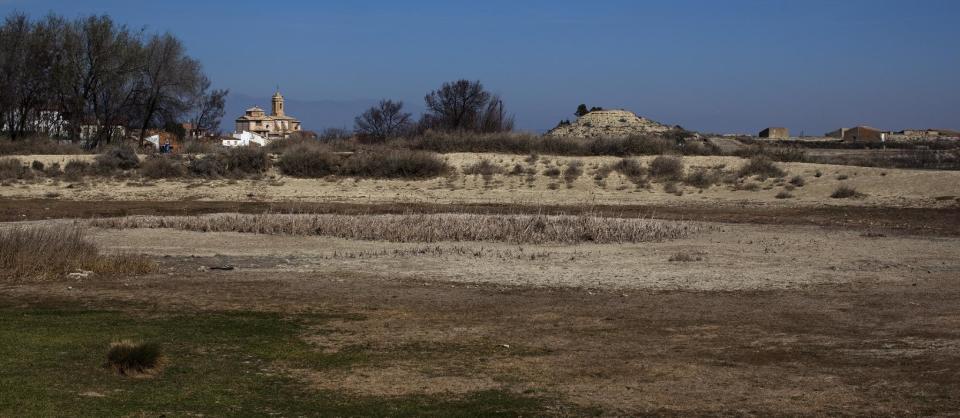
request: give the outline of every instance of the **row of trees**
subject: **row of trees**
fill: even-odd
[[[0,124],[11,139],[22,138],[36,130],[40,120],[53,115],[66,121],[67,137],[80,140],[83,125],[93,125],[97,127],[90,136],[88,145],[94,147],[113,138],[113,125],[139,130],[141,142],[147,129],[162,127],[181,122],[189,122],[200,130],[218,131],[228,90],[213,90],[199,62],[188,55],[182,42],[169,33],[150,34],[115,23],[109,16],[93,16],[71,20],[53,14],[35,22],[23,14],[15,13],[6,18],[0,29]]]
[[[514,118],[507,114],[504,104],[498,95],[488,92],[479,81],[460,80],[446,83],[438,89],[430,92],[424,98],[426,111],[418,121],[414,121],[411,114],[403,111],[403,101],[381,100],[379,104],[369,109],[355,119],[354,131],[360,137],[377,140],[400,137],[429,130],[463,132],[486,133],[504,132],[513,130]]]

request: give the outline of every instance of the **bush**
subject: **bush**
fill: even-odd
[[[44,138],[33,138],[14,141],[8,140],[0,140],[0,155],[63,155],[82,154],[87,153],[80,147],[73,144],[62,144],[56,140]]]
[[[227,173],[237,177],[243,177],[251,175],[261,175],[267,171],[271,165],[271,161],[266,151],[257,146],[246,146],[244,147],[235,147],[228,150],[224,155],[225,168]]]
[[[363,150],[347,155],[343,155],[332,151],[329,147],[318,145],[307,145],[303,144],[289,149],[282,154],[278,163],[281,171],[285,174],[297,177],[314,178],[335,175],[374,178],[407,178],[416,179],[436,177],[447,172],[449,166],[434,153],[378,147]]]
[[[831,194],[830,198],[858,198],[866,196],[858,192],[855,188],[845,185],[841,185]]]
[[[775,198],[780,199],[787,199],[795,197],[790,193],[787,191],[780,191],[775,197]]]
[[[122,375],[127,375],[133,373],[139,374],[151,371],[159,366],[161,356],[159,346],[153,343],[134,342],[127,340],[112,343],[109,347],[107,355],[107,365]]]
[[[466,175],[481,175],[487,178],[491,177],[496,174],[503,174],[506,170],[500,165],[493,163],[487,159],[481,159],[479,162],[463,167],[463,173]],[[520,168],[522,174],[522,165]]]
[[[195,176],[209,178],[218,178],[227,174],[226,166],[222,154],[209,154],[199,158],[192,158],[187,165],[187,169],[190,174]]]
[[[663,180],[678,180],[683,176],[684,166],[682,159],[678,157],[666,156],[657,156],[650,164],[649,172],[652,177]]]
[[[0,180],[19,180],[32,178],[32,173],[18,158],[5,158],[0,160]]]
[[[752,158],[738,170],[738,177],[746,177],[756,175],[763,177],[781,177],[787,174],[770,160],[763,156],[756,156]]]
[[[278,162],[278,167],[283,174],[295,177],[308,178],[319,178],[340,173],[340,167],[342,159],[340,155],[334,153],[323,147],[316,145],[311,146],[302,144],[290,148],[284,151]]]
[[[36,160],[34,160],[31,164],[31,168],[34,170],[43,172],[42,171],[44,170],[45,166],[43,162]]]
[[[69,160],[63,169],[64,178],[69,181],[79,181],[86,175],[87,175],[92,171],[90,163],[80,160]]]
[[[719,182],[720,178],[718,171],[714,170],[710,170],[703,168],[699,168],[686,176],[683,180],[685,184],[702,189],[706,189]]]
[[[63,172],[59,163],[54,163],[46,167],[45,167],[43,171],[45,176],[52,178],[60,177],[63,173]]]
[[[180,162],[168,157],[159,156],[148,159],[141,164],[140,173],[144,176],[151,179],[174,178],[182,177],[186,174],[183,166]]]
[[[422,179],[436,177],[444,174],[451,168],[436,153],[379,147],[373,149],[357,152],[350,156],[342,167],[340,174],[346,176],[380,178],[397,178]]]
[[[789,182],[792,185],[796,187],[802,187],[806,184],[804,180],[801,176],[797,175],[792,178]]]
[[[0,230],[0,278],[27,279],[46,279],[64,275],[77,270],[87,270],[99,273],[134,274],[154,271],[156,267],[152,262],[139,257],[122,255],[108,256],[100,255],[96,246],[85,239],[85,230],[67,224],[46,227],[17,227]]]
[[[94,168],[98,174],[110,174],[120,170],[131,170],[137,168],[140,163],[139,158],[133,148],[127,145],[122,145],[109,149],[95,158]]]
[[[553,177],[554,178],[560,176],[562,172],[560,168],[558,167],[549,167],[543,171],[543,174],[549,177]]]
[[[579,160],[573,160],[568,163],[566,167],[563,171],[563,177],[565,182],[570,186],[577,179],[583,174],[583,162]]]

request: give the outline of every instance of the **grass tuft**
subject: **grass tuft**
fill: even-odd
[[[107,365],[112,368],[118,373],[125,376],[150,373],[160,365],[161,355],[159,345],[147,342],[134,342],[127,340],[115,342],[110,344],[107,355]]]

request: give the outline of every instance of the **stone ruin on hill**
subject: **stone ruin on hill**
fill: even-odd
[[[678,127],[669,126],[638,116],[630,111],[622,110],[599,110],[590,112],[580,117],[574,122],[567,124],[563,124],[547,132],[546,136],[577,138],[617,138],[648,134],[661,134],[678,129]]]

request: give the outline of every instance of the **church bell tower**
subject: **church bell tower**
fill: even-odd
[[[284,116],[284,98],[280,93],[278,88],[272,99],[272,116]]]

